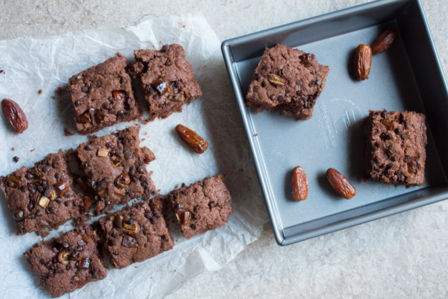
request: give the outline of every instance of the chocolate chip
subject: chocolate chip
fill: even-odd
[[[83,103],[79,100],[76,100],[74,104],[76,105],[74,106],[79,106]]]
[[[15,156],[11,159],[16,163],[19,161],[19,157],[17,156]]]
[[[169,60],[171,59],[167,59],[165,63],[166,66],[171,66],[172,64],[173,63]]]
[[[160,52],[166,52],[170,49],[170,45],[165,45],[161,48]]]

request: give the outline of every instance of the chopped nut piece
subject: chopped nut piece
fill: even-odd
[[[106,148],[100,148],[97,153],[98,156],[103,157],[107,157],[109,153],[110,150]]]
[[[24,215],[24,214],[23,210],[18,210],[15,214],[15,219],[18,220],[22,220]]]
[[[92,204],[92,199],[88,196],[84,196],[83,200],[84,202],[84,210],[85,212],[89,211]]]
[[[59,197],[63,197],[65,193],[68,189],[69,188],[68,184],[64,181],[60,181],[55,185],[60,192],[59,193]]]
[[[277,85],[284,86],[286,84],[286,80],[274,74],[270,74],[268,79],[272,84]]]
[[[176,217],[180,225],[189,224],[191,219],[191,215],[189,211],[183,211],[185,212],[180,212],[176,213]]]
[[[59,262],[60,262],[64,264],[68,264],[69,262],[69,252],[65,250],[59,253],[58,258]]]
[[[118,156],[114,155],[110,157],[111,162],[113,166],[118,167],[120,164],[121,160]]]
[[[113,222],[116,226],[121,228],[123,226],[123,222],[124,218],[123,215],[119,214],[118,214],[114,216],[113,217]]]
[[[126,94],[124,91],[113,91],[112,94],[114,99],[117,100],[123,100],[125,98]]]
[[[84,123],[90,123],[91,121],[90,114],[89,116],[89,111],[86,111],[86,112],[81,115],[80,114],[79,121],[79,122]]]
[[[6,180],[7,180],[7,181],[10,186],[15,186],[13,187],[19,188],[21,185],[21,181],[19,177],[13,175],[9,175]]]
[[[120,188],[122,189],[129,185],[131,181],[129,175],[127,174],[122,174],[116,178],[115,181],[115,185]]]
[[[57,197],[56,193],[54,189],[51,189],[50,192],[49,199],[52,200],[56,198]]]
[[[48,205],[50,201],[50,199],[49,198],[45,196],[41,196],[38,203],[42,208],[46,208]]]
[[[138,224],[139,223],[134,222],[132,223],[123,223],[123,232],[130,234],[135,234],[139,232],[140,228]]]
[[[84,258],[81,259],[81,260],[77,262],[77,267],[79,268],[88,269],[90,265],[90,258],[88,257]]]

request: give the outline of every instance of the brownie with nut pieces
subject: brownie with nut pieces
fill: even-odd
[[[303,120],[311,118],[316,101],[324,88],[329,71],[329,67],[319,64],[314,54],[306,53],[300,50],[291,48],[284,45],[277,44],[276,46],[266,49],[254,72],[246,97],[246,102],[247,106],[259,110],[279,111],[284,115],[292,117],[298,120]]]
[[[77,129],[80,133],[85,134],[97,131],[105,127],[110,126],[119,122],[133,120],[141,116],[141,112],[134,97],[130,77],[126,71],[128,63],[127,59],[122,56],[118,56],[110,58],[103,62],[71,77],[68,85],[72,102],[76,115],[75,120]]]
[[[91,136],[89,141],[82,144],[77,148],[76,153],[83,171],[87,179],[88,186],[94,191],[95,195],[93,199],[94,210],[96,214],[112,208],[116,204],[120,204],[125,203],[131,199],[141,197],[148,197],[156,191],[150,175],[146,169],[146,164],[155,159],[154,155],[147,147],[140,147],[139,136],[139,127],[135,126],[107,135],[100,137]]]
[[[170,203],[172,209],[175,214],[184,236],[188,239],[194,236],[222,226],[227,223],[228,219],[232,212],[232,201],[230,193],[223,180],[224,175],[217,175],[197,182],[189,186],[184,186],[171,192],[167,195],[167,199]]]
[[[105,256],[108,257],[113,267],[118,268],[123,268],[129,265],[137,262],[141,262],[173,248],[174,243],[168,231],[162,212],[159,208],[149,205],[148,202],[138,202],[112,215],[103,217],[99,221],[99,234],[102,239],[102,251]]]
[[[370,179],[387,184],[402,184],[408,186],[424,184],[427,136],[426,132],[425,115],[420,113],[406,111],[405,112],[370,111],[365,127],[367,140],[366,151],[366,167],[367,175]]]
[[[145,99],[149,106],[149,112],[152,118],[158,117],[165,118],[174,112],[178,112],[182,111],[182,105],[187,104],[191,102],[202,95],[201,89],[195,78],[191,64],[187,61],[183,47],[177,44],[165,45],[159,51],[155,50],[138,50],[134,51],[136,61],[132,68],[132,73],[138,77],[143,88]]]
[[[47,155],[42,161],[38,162],[32,167],[23,167],[8,175],[0,179],[0,188],[4,192],[8,207],[14,216],[17,228],[17,234],[22,235],[26,233],[35,231],[38,235],[46,235],[50,229],[56,228],[60,225],[71,219],[79,217],[82,212],[82,202],[79,195],[72,188],[72,180],[67,169],[67,164],[62,151],[57,152],[59,153]]]
[[[104,279],[107,274],[105,269],[100,259],[97,244],[98,241],[95,233],[90,226],[84,226],[68,232],[57,238],[42,242],[35,245],[24,254],[33,271],[40,279],[40,285],[54,297],[58,297],[82,287],[89,282]]]

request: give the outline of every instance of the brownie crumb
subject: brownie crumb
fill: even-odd
[[[59,95],[63,94],[66,90],[66,87],[60,86],[56,88],[55,93]]]
[[[15,156],[11,159],[16,163],[19,161],[19,157],[17,156]]]
[[[34,152],[35,150],[35,148],[30,149],[30,152]]]
[[[15,151],[15,148],[13,147],[11,147],[11,151]]]
[[[75,133],[70,130],[66,128],[64,128],[64,135],[67,136],[73,136]]]
[[[0,70],[0,74],[5,73],[4,70]]]
[[[42,94],[42,89],[39,89],[38,92],[38,94]]]

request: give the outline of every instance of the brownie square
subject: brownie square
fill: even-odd
[[[247,106],[259,110],[279,111],[284,115],[292,117],[298,120],[303,120],[311,118],[316,100],[324,88],[329,70],[328,66],[320,65],[314,55],[282,45],[278,44],[274,47],[266,49],[259,62],[256,68],[246,96],[246,102]]]
[[[98,256],[97,242],[97,238],[95,234],[89,226],[84,226],[68,232],[58,238],[56,238],[36,244],[24,254],[35,274],[39,276],[41,286],[53,297],[58,297],[82,287],[88,282],[104,279],[107,274],[105,269]]]
[[[425,115],[414,112],[400,112],[370,111],[366,126],[367,145],[366,150],[367,176],[373,180],[387,184],[422,185],[424,182],[424,174],[425,168],[427,136],[426,134]]]
[[[187,104],[191,102],[202,95],[201,89],[195,78],[192,67],[186,59],[183,47],[177,44],[164,45],[160,51],[154,50],[138,50],[134,51],[135,58],[136,62],[133,66],[133,73],[138,76],[144,91],[144,96],[149,106],[149,111],[152,118],[158,117],[165,118],[174,112],[178,112],[182,111],[182,104]]]
[[[109,216],[105,216],[99,220],[99,230],[102,240],[102,251],[109,259],[113,267],[118,268],[123,268],[133,263],[143,261],[173,248],[174,243],[169,233],[164,219],[160,210],[151,206],[146,202],[140,202],[125,208],[121,211]]]
[[[17,227],[17,234],[22,235],[26,233],[34,231],[38,234],[43,236],[48,234],[49,229],[55,228],[69,220],[80,216],[82,209],[82,201],[78,195],[72,188],[72,180],[67,171],[67,165],[62,150],[55,154],[50,154],[30,168],[26,167],[21,168],[7,176],[0,179],[0,188],[4,193],[9,209],[14,216]]]
[[[223,181],[224,175],[218,175],[197,182],[189,186],[184,186],[169,193],[167,197],[171,204],[172,208],[181,227],[182,232],[187,239],[210,230],[212,230],[224,225],[227,221],[232,212],[232,202],[230,193]]]
[[[153,154],[147,147],[140,147],[139,143],[139,127],[136,126],[125,129],[112,134],[99,137],[91,136],[90,141],[83,143],[77,148],[76,152],[89,186],[92,188],[95,194],[93,202],[95,212],[98,214],[106,209],[110,209],[116,204],[125,203],[131,199],[143,196],[148,197],[155,191],[153,182],[145,166],[151,161],[155,159]]]
[[[77,129],[80,133],[85,134],[97,131],[105,127],[124,121],[129,121],[141,116],[141,112],[134,98],[130,77],[125,69],[128,63],[127,59],[122,56],[110,58],[103,62],[71,77],[69,81],[69,87],[71,98],[76,115],[75,120]]]

